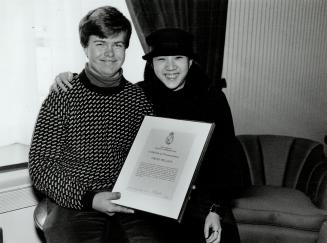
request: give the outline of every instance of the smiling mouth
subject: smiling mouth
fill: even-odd
[[[108,63],[112,63],[116,61],[117,60],[102,60],[103,62]]]
[[[177,78],[178,76],[178,74],[165,74],[165,77],[170,80],[173,80]]]

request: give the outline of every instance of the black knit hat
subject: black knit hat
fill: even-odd
[[[189,33],[181,29],[175,28],[163,28],[165,29],[160,29],[153,32],[146,37],[146,41],[150,49],[151,50],[142,57],[145,60],[149,60],[154,57],[159,56],[170,56],[181,55],[186,56],[192,58],[194,57],[193,46],[193,36]]]

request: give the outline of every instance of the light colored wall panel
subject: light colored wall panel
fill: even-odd
[[[227,81],[228,88],[224,90],[230,103],[237,133],[261,133],[280,134],[304,137],[322,141],[327,132],[327,0],[230,0],[228,9],[223,74]]]

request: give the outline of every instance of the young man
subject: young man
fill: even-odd
[[[125,59],[125,52],[128,47],[131,30],[130,22],[116,9],[109,6],[104,6],[91,11],[80,21],[79,30],[81,44],[88,59],[84,69],[73,81],[73,88],[66,92],[51,92],[42,105],[36,124],[32,141],[29,157],[29,171],[34,185],[37,190],[45,194],[48,200],[48,215],[44,227],[45,236],[48,243],[85,242],[99,243],[108,242],[108,237],[112,232],[112,225],[119,222],[131,242],[155,242],[155,224],[149,220],[150,216],[137,212],[133,215],[133,210],[114,204],[114,200],[120,197],[120,193],[111,191],[144,116],[152,113],[151,107],[141,89],[127,81],[123,76],[121,67]],[[117,241],[122,243],[122,238]]]

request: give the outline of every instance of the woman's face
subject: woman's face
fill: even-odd
[[[154,71],[156,75],[166,87],[172,90],[178,90],[184,87],[185,82],[185,78],[187,74],[192,63],[192,61],[189,57],[185,56],[177,55],[179,56],[158,56],[153,58],[153,65]]]

